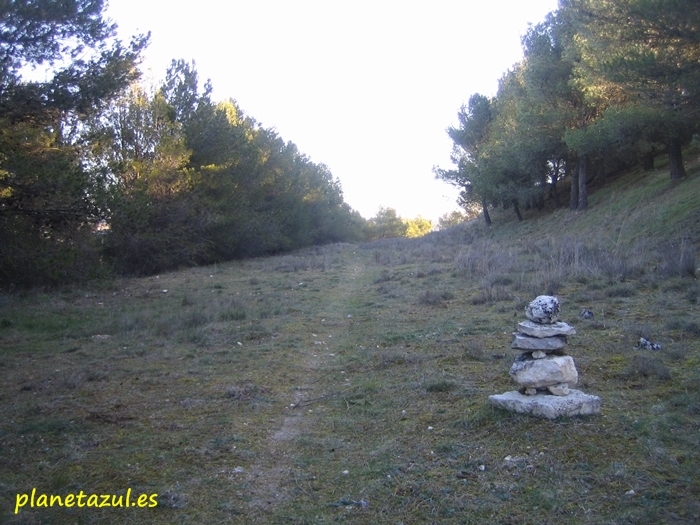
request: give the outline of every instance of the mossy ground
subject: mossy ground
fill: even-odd
[[[677,255],[668,247],[700,245],[692,218],[697,216],[699,176],[691,163],[688,180],[670,187],[661,171],[645,175],[656,193],[633,183],[634,173],[613,181],[591,196],[591,210],[580,215],[558,210],[513,223],[497,213],[490,231],[477,223],[416,240],[393,240],[363,246],[337,245],[287,255],[43,293],[0,295],[0,523],[313,523],[688,524],[700,522],[700,287],[687,268],[672,264]],[[510,349],[510,334],[528,302],[540,293],[556,293],[563,302],[563,319],[578,328],[568,347],[581,375],[580,389],[603,398],[600,416],[547,421],[500,411],[489,406],[487,396],[515,388],[507,374],[516,352]],[[156,508],[24,508],[14,515],[16,496],[33,490],[42,493],[159,494]],[[635,349],[639,336],[662,343],[663,351]],[[620,204],[623,197],[652,209],[639,215]],[[595,312],[592,320],[577,316],[584,307]]]

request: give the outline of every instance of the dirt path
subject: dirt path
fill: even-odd
[[[280,425],[270,430],[267,446],[268,453],[250,470],[249,480],[252,490],[252,497],[248,503],[248,519],[258,523],[265,523],[276,506],[288,499],[296,491],[307,491],[295,474],[295,440],[323,417],[319,412],[313,412],[314,403],[325,396],[320,381],[324,374],[328,358],[333,356],[333,349],[347,337],[353,318],[350,306],[361,292],[361,287],[367,277],[367,266],[353,248],[349,248],[343,256],[345,264],[342,269],[334,269],[328,273],[327,280],[332,282],[334,276],[338,279],[329,290],[324,290],[324,299],[315,304],[313,311],[306,316],[299,331],[304,333],[305,343],[299,350],[299,372],[304,381],[288,387],[288,404],[280,406],[279,415],[275,420],[282,421]]]

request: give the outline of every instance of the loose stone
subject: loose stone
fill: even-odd
[[[643,337],[642,336],[635,347],[637,349],[643,349],[657,351],[662,350],[662,345],[651,341]]]
[[[525,350],[536,350],[549,351],[549,352],[562,349],[566,346],[567,341],[565,336],[557,336],[542,338],[528,336],[518,332],[513,333],[513,338],[511,348]]]
[[[578,375],[573,358],[570,356],[549,356],[543,359],[533,359],[526,354],[516,359],[510,370],[510,375],[520,386],[539,388],[565,383],[572,385],[576,385],[578,381]]]
[[[579,317],[581,317],[585,319],[593,319],[594,317],[594,312],[589,309],[585,308],[584,308],[579,315]]]
[[[560,311],[560,305],[559,301],[556,297],[543,295],[538,297],[527,306],[525,311],[527,318],[537,323],[550,324],[557,322],[559,320],[558,315]]]
[[[548,387],[549,392],[557,396],[565,396],[569,395],[570,391],[569,385],[566,383],[559,383],[561,384],[553,385]]]
[[[518,323],[518,330],[524,334],[532,337],[543,338],[555,336],[567,336],[576,334],[576,329],[566,323],[561,321],[550,324],[543,324],[528,320]]]

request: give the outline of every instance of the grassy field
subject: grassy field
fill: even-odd
[[[700,168],[695,160],[685,181],[671,186],[664,171],[626,174],[592,194],[588,212],[548,211],[515,223],[508,212],[495,213],[490,231],[477,222],[415,240],[392,240],[366,245],[334,245],[287,255],[47,292],[35,291],[0,295],[0,524],[122,523],[193,524],[225,523],[352,524],[692,524],[700,522],[700,293],[696,255],[700,240]],[[597,416],[548,421],[497,410],[488,404],[488,395],[516,389],[507,372],[517,352],[510,349],[511,332],[528,302],[543,293],[556,293],[563,303],[563,319],[578,328],[567,346],[579,369],[581,390],[602,397],[604,410]],[[39,507],[39,496],[82,493],[110,496],[115,504],[145,494],[144,505],[98,507],[85,496],[82,507]],[[634,348],[641,336],[663,344],[661,352]],[[595,312],[593,320],[578,317],[584,307]]]

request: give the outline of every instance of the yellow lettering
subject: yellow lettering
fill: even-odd
[[[80,507],[123,507],[121,506],[157,507],[158,503],[158,494],[140,494],[135,502],[131,502],[131,488],[127,489],[126,499],[123,495],[112,495],[106,494],[99,495],[95,494],[85,494],[82,490],[77,494],[68,494],[64,496],[57,495],[37,494],[35,488],[33,488],[31,494],[16,494],[15,509],[14,513],[18,514],[21,508],[25,507],[29,503],[31,507],[47,507],[56,505],[61,506],[72,507],[77,504]]]
[[[19,510],[19,508],[23,507],[28,502],[29,498],[30,497],[26,494],[17,494],[16,497],[16,501],[15,514],[17,514]]]

